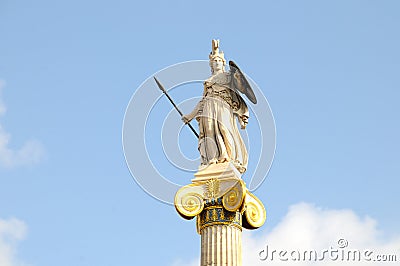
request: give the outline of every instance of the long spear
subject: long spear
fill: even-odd
[[[183,114],[176,105],[163,86],[157,79],[155,76],[154,79],[160,89],[166,96],[174,107],[177,110],[181,117],[183,117]],[[197,138],[199,138],[199,136],[195,129],[194,129],[190,123],[187,123],[187,124],[190,128]]]

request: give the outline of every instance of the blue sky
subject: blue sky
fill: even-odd
[[[203,1],[194,3],[187,1],[142,2],[122,1],[14,1],[0,0],[0,244],[16,252],[7,253],[0,249],[0,258],[14,266],[21,262],[36,266],[59,265],[173,265],[177,260],[192,261],[199,254],[199,237],[195,231],[195,223],[182,220],[172,207],[152,199],[135,183],[126,166],[121,143],[122,122],[129,99],[143,81],[164,67],[187,60],[207,59],[213,38],[219,38],[226,57],[235,61],[261,88],[268,100],[275,118],[277,134],[277,143],[275,159],[267,179],[255,193],[267,207],[268,219],[263,228],[252,233],[254,237],[266,235],[282,225],[290,207],[305,201],[321,211],[309,211],[317,215],[326,210],[349,210],[363,222],[366,216],[374,220],[382,242],[400,235],[398,214],[400,165],[400,129],[399,118],[400,22],[398,1],[266,1],[261,2]],[[182,171],[182,183],[190,183],[191,175]]]

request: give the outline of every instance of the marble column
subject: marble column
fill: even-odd
[[[177,211],[182,217],[188,220],[192,219],[196,216],[196,223],[197,231],[201,236],[201,257],[200,266],[242,266],[242,228],[251,229],[256,229],[263,225],[266,219],[266,212],[264,207],[260,200],[247,190],[245,184],[237,170],[231,164],[220,164],[208,167],[196,173],[192,183],[179,189],[175,196],[174,204]]]
[[[219,199],[216,204],[206,203],[204,210],[201,214],[197,216],[198,222],[198,229],[201,236],[201,266],[224,266],[228,265],[235,266],[242,266],[241,238],[242,230],[241,222],[242,216],[240,212],[230,212],[224,209]]]

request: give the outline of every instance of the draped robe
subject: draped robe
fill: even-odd
[[[199,104],[198,113],[196,117],[199,124],[200,133],[199,136],[199,144],[198,148],[201,156],[202,165],[207,165],[215,163],[232,162],[237,169],[242,173],[246,170],[248,162],[248,156],[245,144],[239,132],[236,119],[243,123],[246,122],[249,115],[248,108],[245,102],[234,87],[230,73],[224,72],[211,77],[204,82],[204,90],[203,97]]]

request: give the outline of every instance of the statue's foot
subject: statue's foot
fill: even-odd
[[[211,159],[209,162],[209,164],[214,164],[218,163],[218,160],[216,159]]]

